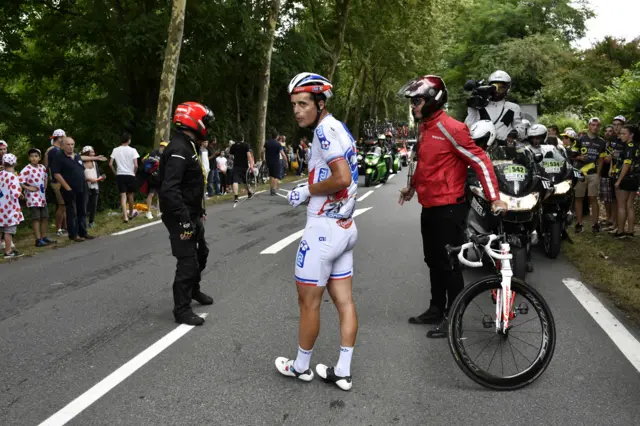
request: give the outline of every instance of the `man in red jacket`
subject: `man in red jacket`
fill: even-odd
[[[458,246],[464,243],[464,232],[468,210],[464,192],[468,165],[474,169],[483,186],[487,199],[491,201],[494,212],[507,210],[507,204],[500,200],[498,187],[492,164],[482,149],[475,144],[466,125],[450,117],[443,109],[448,97],[445,83],[440,77],[430,75],[417,78],[409,82],[400,90],[400,94],[411,99],[412,113],[420,125],[420,135],[417,148],[417,166],[408,186],[401,190],[400,204],[410,200],[416,192],[422,206],[421,229],[425,262],[430,268],[431,300],[428,310],[420,315],[409,319],[410,324],[439,324],[436,330],[428,333],[427,337],[446,337],[446,312],[465,285],[459,265],[452,266],[445,248],[447,244]]]

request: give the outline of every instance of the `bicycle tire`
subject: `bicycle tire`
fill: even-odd
[[[489,276],[479,280],[463,289],[452,305],[449,314],[448,341],[451,352],[458,366],[470,379],[483,386],[494,390],[503,391],[516,390],[529,385],[539,378],[549,365],[555,351],[556,339],[555,321],[547,303],[537,290],[519,279],[512,278],[511,288],[516,294],[532,296],[527,298],[531,304],[539,304],[539,309],[535,309],[540,317],[544,335],[545,331],[547,344],[542,346],[535,361],[524,371],[516,375],[508,377],[499,377],[485,372],[479,368],[468,358],[458,337],[461,333],[462,317],[467,307],[475,297],[486,290],[495,289],[501,289],[501,276]]]
[[[247,185],[252,193],[255,193],[257,188],[257,179],[252,170],[248,168],[246,178]]]

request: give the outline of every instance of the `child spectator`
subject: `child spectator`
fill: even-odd
[[[228,174],[227,171],[228,167],[227,159],[224,155],[224,151],[221,151],[216,159],[216,166],[219,173],[220,184],[221,188],[221,194],[223,195],[227,193],[227,183],[228,179],[227,178]]]
[[[84,172],[87,185],[86,212],[88,219],[88,228],[95,228],[95,217],[97,209],[99,194],[99,182],[103,181],[107,176],[103,174],[98,177],[99,170],[96,162],[92,160],[83,161],[85,168]],[[95,156],[94,149],[90,146],[86,146],[82,148],[81,155],[84,156]]]
[[[30,211],[36,247],[43,247],[57,242],[53,240],[50,240],[47,236],[48,219],[49,215],[45,194],[47,186],[47,172],[45,166],[39,163],[41,158],[41,150],[32,148],[28,151],[30,164],[23,168],[19,175],[19,181],[26,197],[26,204]]]
[[[5,258],[14,258],[22,256],[18,251],[12,248],[13,238],[17,231],[17,227],[24,219],[20,206],[19,200],[22,195],[19,179],[15,174],[15,166],[17,162],[17,158],[12,154],[5,154],[2,159],[3,169],[0,173],[0,228],[4,234],[4,240],[5,244],[4,255]]]

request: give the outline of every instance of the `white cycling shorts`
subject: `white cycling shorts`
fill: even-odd
[[[357,228],[352,218],[340,220],[323,217],[309,217],[299,247],[296,257],[295,274],[297,285],[318,286],[326,286],[329,280],[337,280],[350,278],[353,274],[353,252],[357,239]]]

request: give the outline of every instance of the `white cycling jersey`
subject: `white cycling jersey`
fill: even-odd
[[[350,185],[343,190],[335,194],[324,196],[311,196],[307,209],[308,217],[325,217],[337,219],[347,219],[352,216],[355,208],[358,184],[358,169],[355,142],[346,125],[328,114],[319,124],[315,130],[309,161],[309,176],[308,181],[309,185],[323,181],[331,176],[330,164],[340,159],[345,159],[349,165],[352,177]]]

